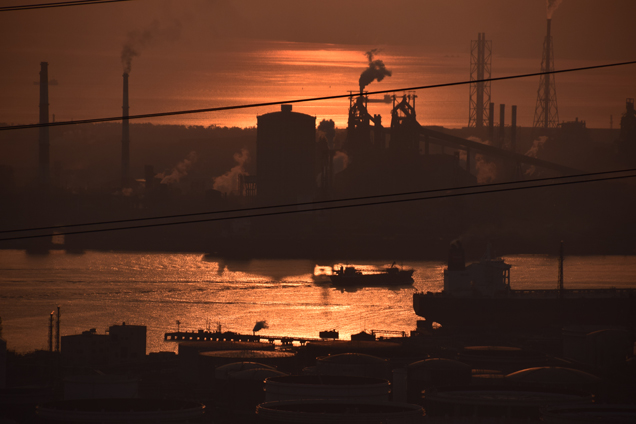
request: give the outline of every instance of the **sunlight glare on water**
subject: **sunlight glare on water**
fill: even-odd
[[[444,263],[435,261],[410,262],[403,266],[415,269],[413,286],[391,288],[381,287],[338,289],[331,286],[328,274],[334,264],[318,264],[309,260],[227,260],[195,254],[89,252],[80,255],[55,252],[48,255],[29,255],[20,250],[0,251],[0,309],[3,322],[3,333],[9,348],[24,351],[46,347],[48,315],[59,305],[62,310],[61,335],[77,334],[93,327],[103,334],[110,325],[123,323],[148,326],[147,351],[176,350],[177,344],[163,341],[163,333],[176,330],[178,319],[182,330],[196,330],[220,324],[224,330],[250,334],[256,322],[266,320],[270,328],[261,330],[259,334],[316,338],[321,330],[338,329],[341,339],[349,339],[350,335],[365,330],[409,331],[415,329],[417,318],[412,307],[412,296],[415,291],[442,291]],[[565,287],[595,287],[599,286],[634,287],[633,278],[636,273],[636,260],[631,256],[565,257]],[[557,279],[557,258],[540,255],[517,255],[504,258],[513,265],[511,276],[513,288],[555,288]],[[364,272],[372,272],[391,265],[387,260],[354,264]]]

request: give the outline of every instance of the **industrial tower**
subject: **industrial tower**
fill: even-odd
[[[555,80],[554,74],[545,74],[540,76],[540,82],[537,94],[537,101],[535,111],[533,128],[556,128],[559,122]],[[547,34],[544,42],[541,68],[541,72],[547,72],[554,71],[554,62],[553,43],[551,35],[551,19],[547,19]]]
[[[478,82],[470,84],[469,107],[469,127],[473,127],[481,130],[489,122],[489,106],[491,99],[491,84],[489,80],[488,82]],[[491,69],[492,41],[485,41],[485,33],[478,33],[478,40],[471,40],[471,56],[470,81],[478,81],[491,78]]]

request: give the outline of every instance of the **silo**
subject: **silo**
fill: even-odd
[[[264,202],[273,204],[282,203],[292,203],[311,200],[316,190],[316,169],[315,162],[316,142],[315,117],[292,111],[292,105],[281,105],[281,111],[269,113],[257,117],[257,194]]]
[[[390,384],[388,380],[366,377],[340,376],[317,376],[292,376],[268,378],[265,383],[266,401],[278,401],[308,399],[330,399],[372,402],[389,400]]]

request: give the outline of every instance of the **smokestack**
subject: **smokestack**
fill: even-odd
[[[544,79],[545,84],[544,91],[544,109],[545,113],[544,118],[544,128],[548,128],[549,126],[550,93],[550,84],[551,76],[547,74]],[[553,69],[550,68],[551,62],[552,53],[551,36],[551,19],[547,19],[547,25],[546,46],[544,54],[546,55],[545,60],[545,72],[549,72]]]
[[[128,84],[128,79],[129,75],[126,71],[123,75],[123,87],[122,126],[122,169],[121,168],[122,174],[122,188],[125,188],[129,186],[129,146],[130,142],[129,137],[129,107]]]
[[[50,158],[49,127],[45,126],[39,128],[39,182],[42,187],[48,187],[49,183],[50,165]],[[49,124],[49,107],[48,84],[48,62],[41,62],[40,83],[39,124]]]
[[[54,314],[53,310],[50,314],[49,321],[49,327],[48,348],[49,352],[53,352],[53,334],[54,318]]]
[[[57,306],[57,314],[56,325],[55,346],[55,350],[56,352],[60,352],[60,306]]]
[[[517,109],[517,105],[512,105],[511,114],[511,120],[510,149],[512,152],[516,152],[516,131]]]
[[[502,147],[504,146],[505,138],[505,104],[500,104],[500,121],[499,138],[499,142],[500,146],[498,147]]]
[[[489,105],[489,139],[492,143],[494,136],[494,113],[495,107],[494,103],[491,102]]]

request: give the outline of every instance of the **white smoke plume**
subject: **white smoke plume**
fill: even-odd
[[[547,12],[547,19],[551,19],[554,12],[558,7],[561,4],[562,0],[546,0]]]
[[[474,160],[477,180],[478,184],[487,184],[495,181],[497,177],[497,168],[496,164],[488,159],[485,155],[479,154],[475,154]],[[482,141],[480,138],[471,136],[467,138],[469,140],[488,145],[492,145],[489,140]]]
[[[127,38],[122,47],[121,56],[121,60],[125,73],[130,73],[133,58],[141,55],[141,51],[145,48],[165,41],[175,41],[180,37],[181,31],[181,23],[176,19],[170,26],[162,27],[156,20],[151,23],[149,27],[144,30],[135,30],[128,33]]]
[[[537,158],[538,157],[538,153],[540,149],[547,140],[547,136],[541,136],[534,140],[532,145],[529,150],[524,154],[530,157]],[[535,173],[536,166],[532,165],[525,171],[525,175],[531,175]]]
[[[253,332],[257,332],[261,330],[261,329],[265,329],[269,328],[267,321],[263,320],[264,321],[257,321],[253,329]]]
[[[155,178],[161,178],[161,184],[167,184],[179,182],[182,177],[186,176],[192,167],[198,160],[197,152],[193,151],[188,154],[186,158],[180,162],[170,171],[165,171],[156,175]]]
[[[334,156],[333,159],[333,173],[335,174],[342,171],[347,168],[349,161],[347,154],[341,151],[337,151]]]
[[[248,174],[244,167],[245,163],[249,160],[249,151],[246,149],[241,149],[241,153],[235,153],[233,157],[238,164],[221,176],[215,178],[214,181],[213,188],[226,194],[232,193],[238,191],[238,181],[239,175],[248,175]]]
[[[359,81],[360,90],[362,91],[365,87],[375,80],[379,82],[383,80],[385,76],[391,76],[392,72],[389,70],[387,70],[382,60],[373,60],[375,55],[380,51],[377,49],[373,49],[365,53],[368,59],[369,64],[368,68],[364,70],[360,76]]]

